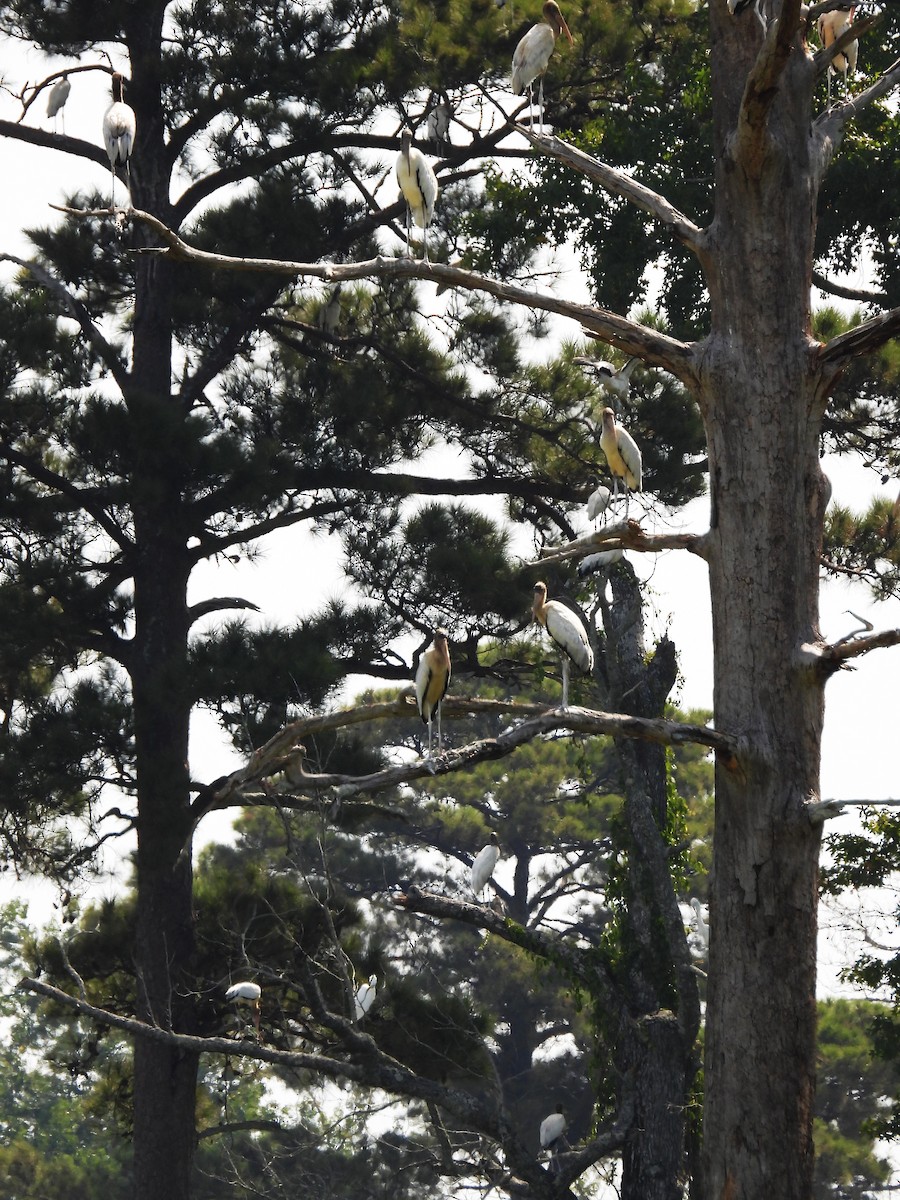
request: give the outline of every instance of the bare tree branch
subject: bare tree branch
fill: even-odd
[[[900,306],[868,319],[857,326],[833,338],[819,350],[818,355],[820,363],[840,366],[851,358],[870,353],[877,350],[897,334],[900,329]]]
[[[884,630],[879,633],[849,641],[843,639],[838,642],[824,646],[821,651],[821,655],[824,661],[838,666],[848,660],[870,652],[876,649],[893,646],[900,644],[900,629]]]
[[[637,521],[632,518],[610,524],[599,530],[591,532],[561,546],[542,548],[539,558],[526,564],[530,566],[540,566],[584,557],[602,550],[625,549],[651,553],[667,549],[684,549],[704,559],[706,555],[706,535],[686,533],[672,534],[645,534]]]
[[[791,54],[796,33],[801,23],[801,0],[783,0],[779,16],[770,23],[760,52],[746,82],[736,131],[735,152],[748,172],[755,175],[763,165],[765,154],[765,138],[769,113],[778,93],[778,84]]]
[[[862,303],[874,303],[885,302],[886,294],[882,292],[875,292],[862,289],[852,288],[833,282],[819,272],[813,271],[812,276],[812,283],[821,290],[829,294],[845,299]]]
[[[607,341],[655,366],[664,368],[692,389],[696,384],[693,347],[658,331],[628,320],[606,310],[572,302],[549,294],[506,283],[459,268],[409,259],[381,257],[359,263],[304,263],[275,259],[254,259],[215,254],[194,248],[152,214],[133,209],[129,213],[131,218],[149,226],[165,245],[138,252],[161,254],[173,260],[207,267],[241,272],[268,273],[289,277],[306,276],[334,281],[351,280],[376,276],[431,280],[445,286],[486,293],[508,302],[570,318]],[[66,209],[75,215],[78,210]]]
[[[705,236],[703,230],[673,206],[663,197],[619,170],[553,136],[536,135],[523,126],[516,126],[517,131],[528,139],[538,150],[598,183],[608,192],[627,200],[670,229],[679,240],[702,258],[705,251]]]

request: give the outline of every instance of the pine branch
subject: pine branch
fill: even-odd
[[[227,610],[248,610],[257,612],[261,611],[257,604],[239,597],[214,597],[190,606],[188,610],[189,621],[193,623],[209,613]]]
[[[303,263],[277,259],[255,259],[216,254],[194,248],[152,214],[133,209],[128,214],[153,230],[164,243],[163,247],[143,249],[136,252],[162,255],[174,261],[239,272],[269,273],[292,278],[303,276],[324,279],[333,282],[373,277],[422,279],[469,291],[483,292],[508,302],[570,318],[611,344],[673,374],[694,391],[697,385],[693,349],[690,345],[601,308],[575,303],[549,294],[506,283],[459,268],[404,258],[378,258],[358,263]]]
[[[99,164],[109,170],[109,159],[104,149],[93,143],[68,135],[51,132],[32,126],[23,125],[6,120],[0,120],[0,138],[5,137],[72,155]]]
[[[863,289],[852,288],[833,282],[819,272],[813,271],[812,276],[812,283],[821,290],[831,295],[841,298],[862,303],[873,303],[884,302],[887,298],[885,292],[874,292]]]
[[[126,392],[129,382],[129,374],[123,362],[112,346],[102,335],[95,325],[86,307],[67,289],[63,283],[38,263],[0,252],[0,262],[13,263],[29,273],[36,281],[60,300],[70,316],[78,324],[86,338],[110,372],[122,392]]]

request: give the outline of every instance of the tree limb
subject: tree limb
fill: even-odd
[[[874,292],[863,289],[850,288],[833,282],[819,272],[813,271],[812,276],[812,281],[814,285],[824,292],[845,299],[862,303],[876,303],[885,301],[887,295],[883,292]]]
[[[876,649],[893,646],[900,644],[900,629],[893,629],[848,641],[843,639],[835,643],[825,645],[821,650],[821,656],[824,661],[838,666],[848,660],[870,652]]]
[[[747,78],[740,109],[735,136],[734,152],[748,173],[755,176],[764,164],[766,153],[765,139],[769,113],[779,91],[779,82],[791,54],[794,38],[801,22],[801,0],[783,0],[780,15],[770,22],[758,56]]]
[[[526,564],[531,567],[545,565],[583,557],[602,550],[625,549],[651,553],[667,549],[684,549],[702,558],[706,557],[706,535],[686,533],[674,534],[645,534],[638,521],[632,518],[607,525],[602,529],[585,534],[559,547],[542,547],[539,558]]]
[[[822,149],[823,161],[827,165],[840,143],[847,123],[867,107],[900,86],[900,58],[877,80],[857,96],[847,98],[822,114],[813,122],[812,130]],[[833,55],[835,47],[839,45],[851,31],[847,30],[828,50],[826,54]],[[853,25],[850,30],[856,30],[859,26]]]
[[[833,338],[818,350],[818,357],[821,364],[841,366],[851,358],[856,357],[876,351],[900,332],[900,306],[868,319],[851,329]]]
[[[5,120],[0,120],[0,138],[5,137],[65,153],[94,162],[109,170],[109,160],[104,149],[97,145],[68,135],[55,133]]]
[[[212,612],[238,609],[249,610],[257,612],[261,611],[257,604],[239,597],[214,597],[190,606],[188,610],[188,616],[191,623]]]
[[[692,390],[696,388],[694,353],[690,345],[603,309],[577,303],[446,265],[403,258],[378,257],[368,261],[353,263],[304,263],[275,259],[255,259],[216,254],[194,248],[152,214],[133,209],[128,212],[131,218],[149,226],[165,245],[137,252],[160,254],[175,261],[239,272],[270,273],[287,277],[306,276],[334,281],[351,280],[376,276],[427,280],[464,290],[484,292],[498,299],[570,318],[611,344],[673,374]]]
[[[516,130],[530,141],[538,150],[598,183],[607,191],[630,202],[670,229],[679,240],[702,258],[705,251],[705,233],[663,197],[619,170],[553,136],[536,135],[523,126],[516,126]]]
[[[741,749],[738,740],[706,726],[574,708],[562,712],[540,705],[465,698],[445,698],[440,709],[445,719],[487,714],[529,717],[493,738],[484,739],[455,750],[448,750],[436,759],[401,764],[364,776],[307,773],[300,768],[282,788],[287,794],[323,796],[338,803],[358,795],[455,772],[477,762],[501,759],[538,736],[561,732],[636,738],[666,745],[698,743],[725,755],[732,762]],[[228,776],[212,795],[194,802],[194,822],[211,811],[252,803],[242,789],[282,770],[288,760],[296,758],[303,737],[327,729],[337,729],[372,720],[415,716],[414,699],[409,691],[391,702],[363,706],[291,723],[251,756],[246,766]],[[275,789],[262,802],[271,804]]]

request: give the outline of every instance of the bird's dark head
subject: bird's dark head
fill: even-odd
[[[408,154],[411,147],[413,136],[412,130],[408,126],[404,126],[401,132],[401,145],[403,153]]]
[[[574,45],[574,41],[556,0],[546,0],[542,10],[544,17],[547,22],[554,30],[556,36],[564,35],[567,39],[570,45]]]

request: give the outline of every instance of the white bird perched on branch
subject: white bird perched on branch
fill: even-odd
[[[614,494],[618,495],[618,482],[620,478],[625,485],[626,509],[628,504],[629,490],[642,491],[642,458],[641,453],[635,441],[622,426],[617,425],[614,412],[611,408],[605,408],[602,417],[602,429],[599,444],[607,460],[614,482]]]
[[[418,710],[423,722],[428,727],[428,757],[431,758],[432,744],[432,721],[436,715],[437,721],[438,754],[441,750],[441,703],[448,688],[451,675],[451,662],[447,640],[448,636],[446,629],[439,628],[434,631],[434,640],[420,658],[415,677],[415,690]]]
[[[736,15],[748,7],[752,3],[755,11],[764,31],[767,32],[767,23],[764,15],[762,11],[762,6],[763,0],[727,0],[729,10],[732,15]]]
[[[606,360],[593,359],[587,356],[578,356],[573,359],[574,363],[580,366],[593,377],[600,387],[623,400],[627,399],[630,391],[630,377],[639,360],[635,357],[629,358],[621,368],[616,368],[614,364]]]
[[[589,520],[596,521],[599,516],[606,511],[612,498],[612,494],[609,488],[601,484],[590,495],[587,502],[587,515]]]
[[[704,953],[708,952],[710,932],[708,923],[704,920],[701,902],[695,896],[689,901],[694,911],[695,917],[696,932],[699,939],[702,944]]]
[[[534,596],[532,610],[535,621],[545,628],[551,639],[560,650],[562,666],[562,709],[568,709],[569,667],[570,662],[585,674],[593,670],[593,653],[585,626],[579,616],[565,605],[555,600],[547,600],[547,585],[539,581],[534,587]]]
[[[406,204],[407,255],[411,254],[410,243],[411,219],[423,232],[423,258],[428,262],[427,231],[431,224],[439,188],[435,173],[422,152],[412,146],[412,131],[406,126],[401,132],[401,150],[396,163],[396,178]]]
[[[111,209],[114,209],[114,186],[116,165],[125,165],[130,200],[131,189],[130,178],[130,159],[133,149],[136,131],[136,120],[134,110],[123,101],[124,83],[122,75],[117,72],[112,74],[112,91],[113,101],[105,114],[102,127],[104,140],[111,167]]]
[[[369,1012],[375,1000],[377,989],[377,976],[373,974],[368,977],[368,982],[360,985],[354,997],[354,1018],[358,1022]]]
[[[429,139],[441,143],[449,141],[449,131],[452,114],[452,110],[449,101],[445,98],[438,100],[428,114],[426,125],[426,133]]]
[[[555,1112],[546,1117],[541,1123],[539,1132],[541,1148],[550,1152],[551,1156],[551,1172],[555,1165],[553,1160],[563,1145],[568,1146],[565,1136],[567,1121],[563,1107],[559,1105]]]
[[[249,1005],[253,1011],[253,1023],[258,1033],[260,1024],[261,988],[258,984],[248,981],[241,981],[226,989],[225,998],[236,1005]]]
[[[820,15],[817,22],[817,31],[824,48],[828,49],[838,38],[850,28],[855,12],[855,5],[849,5],[826,12]],[[827,106],[831,106],[832,79],[835,72],[839,72],[844,76],[844,91],[849,91],[849,75],[855,73],[858,60],[858,40],[853,40],[834,56],[829,64],[827,72]]]
[[[470,879],[471,890],[476,899],[480,897],[492,875],[500,856],[500,848],[496,833],[491,832],[489,843],[483,847],[475,858],[472,865]]]
[[[533,126],[533,81],[539,78],[539,126],[543,131],[544,119],[543,78],[558,37],[564,33],[571,47],[574,41],[556,0],[546,0],[543,6],[543,21],[531,27],[518,43],[512,61],[511,89],[514,95],[521,95],[527,86],[529,97],[529,120]]]
[[[577,572],[580,578],[584,578],[609,566],[621,560],[624,556],[624,551],[621,547],[586,556],[578,565]]]
[[[62,120],[63,134],[65,130],[65,122],[64,109],[71,90],[71,83],[66,72],[54,85],[49,94],[47,105],[47,117],[53,119],[55,128],[57,115],[62,113]]]

